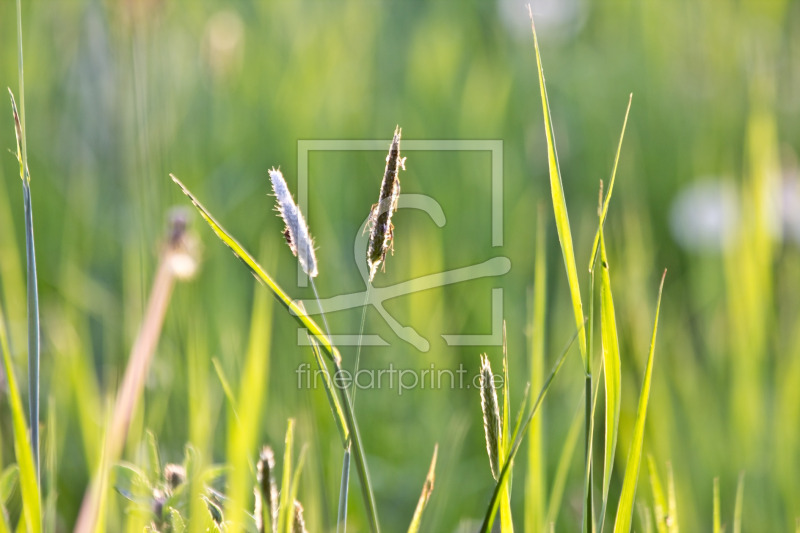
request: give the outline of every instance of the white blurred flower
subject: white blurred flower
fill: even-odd
[[[712,178],[703,178],[685,186],[673,201],[670,212],[670,227],[673,237],[679,245],[688,250],[697,251],[722,251],[730,244],[735,236],[739,220],[738,193],[732,181]]]
[[[583,26],[587,17],[587,9],[586,0],[498,0],[497,6],[501,20],[508,30],[521,38],[531,38],[531,24],[527,7],[530,3],[536,25],[537,34],[555,38],[568,39],[577,34]]]

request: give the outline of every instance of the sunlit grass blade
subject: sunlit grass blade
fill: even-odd
[[[713,533],[722,533],[721,518],[720,500],[719,485],[719,478],[715,477],[713,481],[713,527],[712,529]]]
[[[669,533],[679,533],[679,521],[677,509],[677,503],[674,478],[671,462],[667,464],[668,488],[668,520],[667,524]]]
[[[667,522],[667,514],[668,510],[667,503],[664,493],[662,484],[652,455],[648,455],[647,459],[650,482],[653,496],[653,506],[657,532],[660,533],[668,533]]]
[[[608,189],[600,214],[600,221],[598,230],[595,236],[590,256],[589,267],[589,272],[594,269],[596,255],[601,236],[601,232],[603,228],[615,182],[615,178],[623,142],[628,119],[632,101],[632,94],[631,92],[625,115],[613,166]]]
[[[350,436],[347,421],[338,397],[334,389],[334,385],[330,374],[321,353],[319,345],[316,341],[316,337],[308,336],[316,361],[318,369],[322,372],[322,380],[332,413],[342,440],[342,442],[347,442]]]
[[[530,383],[527,383],[525,389],[523,393],[523,397],[516,419],[514,427],[509,440],[509,444],[515,442],[522,424],[524,417],[525,411],[526,413],[530,395]],[[510,453],[510,446],[508,451]]]
[[[614,305],[612,293],[609,269],[604,240],[602,226],[600,232],[601,280],[601,333],[603,356],[603,371],[605,382],[605,436],[603,474],[602,505],[600,518],[601,522],[600,532],[603,527],[617,442],[620,407],[621,403],[621,363]]]
[[[307,446],[304,445],[298,457],[297,464],[292,475],[288,502],[289,506],[287,510],[287,523],[284,531],[287,533],[294,533],[295,502],[296,502],[299,489],[299,481],[304,465],[307,452]]]
[[[435,470],[438,453],[438,444],[436,444],[434,450],[428,473],[425,481],[409,528],[407,533],[418,533],[421,524],[422,516],[434,488],[435,474]]]
[[[513,463],[514,459],[532,419],[537,412],[556,375],[561,368],[565,360],[571,346],[582,330],[584,324],[581,324],[581,329],[577,330],[563,350],[560,356],[549,373],[537,398],[524,422],[508,456],[501,470],[486,512],[480,533],[488,533],[492,527],[502,491],[505,485]]]
[[[733,533],[741,533],[742,529],[742,512],[743,502],[744,480],[744,472],[741,472],[738,479],[733,520]]]
[[[503,391],[502,422],[501,436],[499,450],[499,463],[502,467],[510,451],[511,444],[510,437],[510,413],[509,415],[510,387],[506,327],[505,320],[503,326],[503,372],[504,376]],[[508,481],[502,490],[500,514],[501,520],[501,533],[513,533],[514,529],[511,513],[510,491],[513,469],[508,476]]]
[[[646,417],[652,378],[657,331],[661,300],[666,273],[666,269],[662,276],[658,294],[653,330],[648,358],[637,411],[633,434],[633,441],[628,456],[622,489],[617,510],[614,533],[628,533],[631,529],[631,525],[635,495],[643,446]]]
[[[27,533],[39,533],[41,529],[41,502],[34,458],[29,438],[24,409],[12,365],[4,314],[0,311],[0,348],[2,355],[13,429],[13,447],[19,469],[19,480],[22,497],[22,511]]]
[[[291,508],[293,501],[290,496],[292,473],[292,451],[294,439],[294,429],[295,421],[289,418],[285,439],[285,446],[282,467],[282,479],[280,487],[279,508],[278,521],[279,527],[278,532],[286,532],[291,523],[292,510]]]
[[[251,271],[255,277],[265,284],[273,293],[278,300],[289,310],[291,315],[299,322],[301,326],[305,327],[315,336],[326,353],[339,364],[342,360],[338,351],[319,327],[292,298],[288,296],[247,251],[220,225],[199,201],[182,183],[178,178],[171,174],[169,175],[191,201],[202,217],[215,233]]]
[[[548,99],[539,46],[530,5],[528,7],[531,20],[541,97],[547,145],[551,192],[557,231],[562,250],[571,296],[576,325],[579,332],[578,338],[580,350],[588,374],[592,370],[588,367],[586,333],[584,329],[584,316],[581,298],[571,232],[557,154]]]
[[[540,390],[545,372],[544,349],[547,282],[546,277],[546,241],[545,234],[546,222],[544,205],[540,204],[537,211],[537,228],[535,246],[533,292],[531,315],[530,346],[530,387],[534,390]],[[531,423],[528,445],[528,471],[526,476],[525,499],[525,532],[541,531],[545,524],[543,520],[545,515],[545,461],[541,417],[536,417]],[[516,432],[513,440],[516,440]]]

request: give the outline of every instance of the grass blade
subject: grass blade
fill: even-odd
[[[318,339],[321,346],[331,359],[340,364],[341,357],[338,351],[319,327],[292,298],[288,296],[247,251],[222,227],[191,192],[186,188],[178,178],[170,174],[173,181],[180,187],[182,191],[191,201],[202,217],[216,234],[251,271],[255,277],[266,285],[273,293],[279,302],[283,304],[294,318],[313,335]]]
[[[541,203],[538,208],[536,241],[535,245],[533,295],[530,340],[530,381],[530,387],[534,390],[540,390],[545,371],[544,352],[546,300],[547,285],[546,280],[546,265],[545,210]],[[541,416],[532,420],[528,445],[528,470],[526,478],[525,499],[525,532],[542,531],[544,527],[545,505],[545,483],[544,479],[545,465]]]
[[[31,444],[33,451],[38,483],[39,463],[39,400],[40,396],[39,383],[40,346],[38,287],[34,240],[30,183],[30,178],[24,145],[24,127],[17,109],[13,94],[9,89],[15,127],[17,146],[17,155],[20,165],[20,174],[22,181],[26,245],[27,287],[28,329],[29,422],[31,434]]]
[[[742,512],[743,502],[744,480],[744,472],[741,472],[738,479],[736,496],[733,521],[733,533],[741,533],[742,529]]]
[[[652,455],[648,455],[647,459],[649,475],[653,497],[653,504],[657,533],[668,533],[667,524],[667,502],[663,490],[661,481]]]
[[[515,441],[507,459],[501,470],[486,513],[480,532],[487,533],[491,530],[502,490],[507,480],[514,459],[532,419],[536,413],[551,385],[554,379],[564,362],[571,346],[582,330],[583,324],[581,324],[581,329],[577,330],[563,350],[559,358],[554,365],[545,381],[543,386],[522,427],[520,433]]]
[[[12,105],[16,129],[17,155],[20,165],[20,175],[22,179],[26,243],[28,333],[29,399],[29,420],[37,484],[39,484],[39,412],[40,390],[40,334],[38,288],[33,227],[32,205],[30,187],[30,177],[28,165],[25,119],[25,107],[24,72],[21,13],[21,0],[16,0],[19,90],[20,102],[19,115],[10,89]]]
[[[672,467],[670,463],[667,464],[668,486],[668,516],[667,525],[669,533],[679,533],[679,524],[674,479]]]
[[[547,144],[550,184],[557,231],[562,250],[572,301],[576,324],[579,332],[578,336],[580,351],[587,374],[591,372],[587,356],[586,333],[584,329],[584,318],[569,220],[560,172],[544,75],[538,41],[530,5],[528,7],[532,27],[540,88]]]
[[[666,269],[662,276],[658,295],[655,318],[648,359],[638,407],[634,430],[633,442],[627,460],[626,469],[615,522],[614,533],[628,533],[631,529],[632,515],[643,445],[646,417],[653,370],[655,347],[658,325],[659,314],[664,282],[666,274]]]
[[[715,477],[713,481],[713,533],[722,533],[721,520],[720,500],[719,485],[719,478]]]
[[[13,431],[13,446],[19,469],[19,481],[22,497],[22,511],[27,533],[39,533],[41,529],[41,503],[34,458],[28,434],[28,429],[26,425],[25,413],[11,361],[11,353],[9,347],[5,321],[2,311],[0,309],[0,345],[7,384]]]
[[[604,201],[600,214],[600,221],[598,230],[595,236],[590,256],[589,271],[593,271],[598,246],[601,236],[601,232],[603,228],[615,182],[615,178],[627,123],[632,101],[632,94],[631,92],[625,115],[613,166],[609,184],[608,192]]]
[[[435,474],[435,470],[438,453],[438,444],[436,444],[434,450],[428,473],[409,528],[407,533],[418,533],[420,527],[422,516],[434,488]]]
[[[294,420],[289,418],[285,439],[284,457],[282,467],[282,478],[280,490],[279,511],[278,518],[279,532],[285,532],[291,524],[292,508],[293,502],[290,498],[291,483],[292,475],[292,453],[294,433]]]
[[[294,526],[295,522],[295,503],[297,500],[297,496],[299,489],[299,481],[303,468],[307,451],[307,446],[303,446],[299,455],[299,457],[291,479],[290,492],[288,502],[290,507],[287,510],[287,522],[285,532],[288,533],[293,533],[295,530]]]
[[[605,246],[602,227],[598,230],[600,235],[601,275],[601,334],[603,354],[603,363],[605,383],[605,438],[603,472],[602,508],[600,517],[601,523],[600,531],[602,532],[617,442],[621,397],[621,363],[615,314],[608,263]]]
[[[501,439],[499,450],[499,464],[503,465],[505,462],[511,447],[510,434],[510,418],[509,409],[510,395],[509,372],[506,329],[506,325],[504,320],[503,325],[503,371],[504,375],[503,394],[502,419]],[[504,488],[502,489],[500,514],[501,520],[501,533],[513,533],[514,529],[511,513],[510,491],[512,474],[510,471],[509,476],[509,480]]]

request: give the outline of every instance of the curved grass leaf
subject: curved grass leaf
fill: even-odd
[[[583,329],[583,324],[581,324],[581,329],[577,330],[563,350],[559,358],[554,365],[545,381],[543,386],[523,425],[501,470],[480,530],[481,533],[487,533],[491,530],[500,499],[501,492],[505,485],[514,459],[532,419],[536,413],[558,372],[561,368],[565,360],[570,348]]]
[[[553,205],[556,225],[568,279],[576,325],[579,332],[579,347],[587,373],[591,372],[587,355],[587,348],[586,333],[584,329],[584,317],[576,266],[572,237],[561,177],[555,142],[550,110],[538,41],[530,5],[528,7],[531,20],[541,97],[547,143],[550,184]]]
[[[180,187],[182,191],[191,201],[202,217],[216,234],[251,271],[255,277],[266,285],[273,293],[280,303],[284,305],[295,319],[313,335],[317,338],[321,346],[331,359],[340,364],[341,360],[340,354],[313,319],[309,317],[301,306],[285,293],[257,262],[214,218],[199,201],[178,178],[170,174],[173,181]]]
[[[633,442],[627,460],[626,469],[615,522],[614,533],[628,533],[631,529],[634,501],[642,453],[647,410],[652,378],[655,347],[660,307],[666,270],[662,276],[658,296],[653,331],[648,359],[637,411],[637,415],[634,427]]]
[[[620,407],[621,403],[621,363],[618,337],[608,264],[602,227],[599,231],[600,238],[601,276],[601,331],[605,388],[605,438],[603,472],[603,482],[601,524],[603,525],[617,442]]]
[[[433,456],[430,465],[428,473],[410,525],[407,533],[418,533],[420,527],[422,516],[434,488],[435,474],[435,470],[438,453],[438,442],[434,448]]]

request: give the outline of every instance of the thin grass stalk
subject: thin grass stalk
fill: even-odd
[[[23,54],[21,12],[21,0],[16,0],[19,88],[20,106],[18,115],[13,95],[10,90],[17,140],[17,155],[20,165],[20,177],[22,177],[26,246],[27,290],[28,339],[29,393],[29,422],[36,474],[38,485],[40,481],[39,407],[40,401],[40,332],[38,286],[35,251],[30,178],[27,155],[25,115],[24,67]]]
[[[337,520],[337,533],[346,533],[347,525],[347,516],[349,484],[351,449],[349,441],[344,451]],[[351,396],[354,407],[357,388],[356,383],[356,379],[360,363],[360,357],[362,346],[366,315],[367,306],[372,286],[371,282],[368,279],[364,304],[362,306],[362,313],[354,367],[354,377]]]

